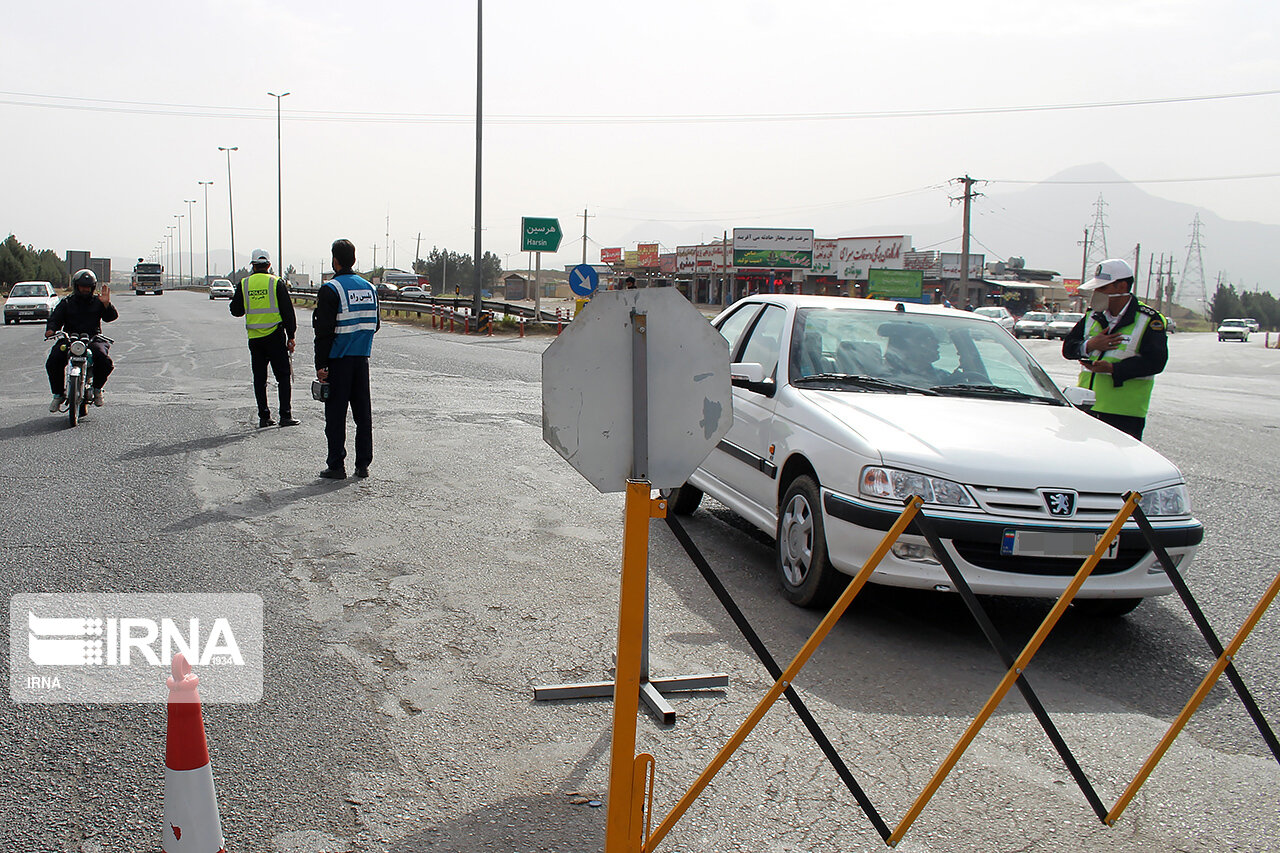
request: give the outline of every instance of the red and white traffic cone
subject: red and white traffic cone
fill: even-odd
[[[166,853],[226,853],[209,757],[198,688],[199,680],[182,653],[172,659],[172,676],[166,680],[169,690],[162,850]]]

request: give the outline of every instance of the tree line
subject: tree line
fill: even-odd
[[[49,281],[56,287],[68,287],[69,279],[64,260],[53,250],[45,249],[38,250],[32,244],[24,245],[11,233],[0,245],[0,285],[6,292],[13,284],[23,281]]]
[[[1274,330],[1280,329],[1280,302],[1269,292],[1254,292],[1246,291],[1238,293],[1233,285],[1220,283],[1210,303],[1211,316],[1215,325],[1228,318],[1255,318],[1263,329]]]
[[[462,294],[471,292],[474,280],[474,263],[470,254],[452,252],[433,247],[426,257],[415,260],[412,270],[418,275],[428,277],[434,290],[441,292],[452,292],[456,286]],[[503,271],[500,259],[494,253],[485,251],[481,259],[482,288],[494,289]]]

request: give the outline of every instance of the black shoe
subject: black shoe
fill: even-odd
[[[301,422],[291,416],[282,416],[279,423],[280,427],[285,427],[297,425]]]
[[[356,466],[354,472],[356,477],[363,478],[367,478],[369,475],[368,466]]]
[[[319,477],[327,479],[340,480],[346,479],[347,475],[345,469],[341,468],[327,468],[321,472],[320,471]]]
[[[260,416],[258,424],[259,428],[263,428],[273,426],[276,422],[269,416]]]

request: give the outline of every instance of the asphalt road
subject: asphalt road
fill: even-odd
[[[547,338],[469,338],[387,323],[376,339],[374,362],[375,458],[369,480],[318,481],[325,455],[321,411],[306,395],[311,354],[305,309],[297,365],[300,427],[258,430],[242,325],[202,295],[172,291],[161,298],[120,296],[109,403],[73,430],[49,413],[40,326],[0,330],[0,489],[7,521],[0,529],[0,592],[254,592],[265,600],[266,677],[262,703],[204,708],[228,851],[601,850],[608,776],[610,701],[532,702],[532,685],[607,677],[615,640],[621,539],[621,496],[598,494],[541,441],[540,356]],[[905,851],[1259,851],[1280,849],[1280,771],[1230,690],[1217,687],[1114,829],[1099,824],[1018,696],[1006,700],[899,847]],[[796,686],[892,827],[1001,678],[1002,668],[957,600],[949,596],[869,588],[798,679]],[[1182,468],[1207,535],[1188,580],[1223,640],[1232,635],[1277,570],[1279,351],[1184,334],[1171,339],[1172,366],[1158,382],[1147,440]],[[160,826],[165,718],[161,705],[16,705],[0,702],[0,850],[99,851],[156,849]],[[1027,673],[1105,802],[1113,803],[1207,669],[1211,657],[1178,602],[1161,599],[1120,620],[1065,619]],[[788,707],[775,707],[659,849],[672,851],[881,850],[885,847]],[[651,533],[651,667],[654,676],[727,671],[729,689],[672,698],[680,718],[671,728],[642,717],[638,747],[656,755],[655,820],[661,818],[772,683],[661,523]],[[710,500],[685,524],[775,654],[786,661],[821,618],[783,602],[773,573],[771,543]],[[1280,608],[1272,609],[1236,661],[1272,725],[1280,728]],[[989,603],[998,628],[1017,645],[1035,630],[1048,604],[1001,598]],[[1053,343],[1026,344],[1065,383],[1075,378]]]

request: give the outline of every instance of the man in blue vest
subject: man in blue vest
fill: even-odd
[[[281,427],[300,423],[291,414],[291,372],[290,356],[295,350],[296,317],[285,281],[270,274],[271,265],[268,252],[262,249],[254,249],[251,255],[252,273],[239,282],[230,304],[230,314],[245,319],[260,429],[274,424],[268,403],[266,385],[268,364],[274,373],[278,386]]]
[[[1064,339],[1062,353],[1065,358],[1079,361],[1082,368],[1077,385],[1094,390],[1096,400],[1090,414],[1141,441],[1156,375],[1164,370],[1168,357],[1166,324],[1163,315],[1133,297],[1134,270],[1124,259],[1107,259],[1097,266],[1094,277],[1079,287],[1079,293],[1089,301],[1089,310]]]
[[[357,477],[367,477],[373,454],[369,361],[374,333],[379,329],[378,301],[375,287],[354,271],[356,252],[352,241],[340,239],[332,243],[332,265],[335,277],[320,287],[313,316],[315,335],[315,365],[318,379],[329,384],[328,396],[325,402],[326,435],[328,444],[327,467],[319,474],[322,478],[340,480],[346,478],[346,423],[348,407],[356,424],[354,472]]]

